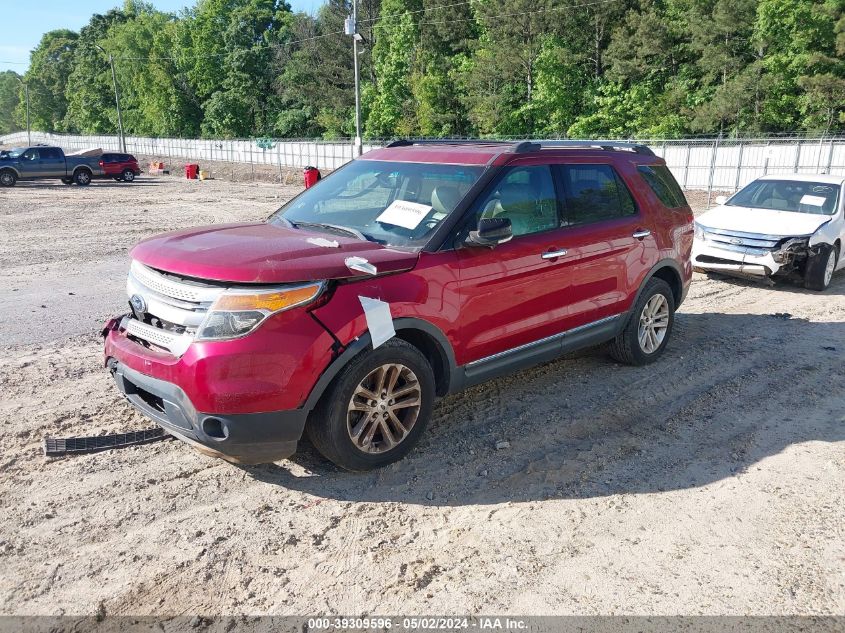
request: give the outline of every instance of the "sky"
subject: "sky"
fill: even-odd
[[[44,33],[55,29],[66,28],[77,31],[89,21],[91,15],[95,13],[105,13],[111,8],[123,6],[122,0],[79,0],[72,2],[65,0],[4,0],[2,10],[3,18],[0,24],[0,71],[11,70],[21,74],[27,70],[30,51],[35,48]],[[152,4],[161,11],[174,12],[195,4],[194,0],[152,0]],[[294,11],[316,12],[323,0],[288,0]]]

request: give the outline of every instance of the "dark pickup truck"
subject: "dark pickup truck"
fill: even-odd
[[[101,177],[104,173],[98,156],[66,156],[61,148],[45,146],[35,146],[27,148],[16,148],[0,153],[0,186],[7,187],[14,186],[18,180],[53,179],[60,179],[66,184],[88,185],[94,177]]]

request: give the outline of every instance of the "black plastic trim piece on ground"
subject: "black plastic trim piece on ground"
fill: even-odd
[[[44,437],[44,451],[46,457],[54,457],[69,454],[81,454],[121,448],[129,446],[145,444],[170,438],[164,429],[158,427],[141,431],[90,437],[54,438]]]

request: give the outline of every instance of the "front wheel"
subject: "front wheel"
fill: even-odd
[[[392,339],[374,350],[364,352],[355,358],[339,373],[309,418],[306,432],[313,445],[328,459],[347,470],[364,471],[387,465],[404,457],[415,445],[430,419],[435,393],[435,380],[431,366],[425,357],[417,348],[402,340]]]
[[[73,178],[75,183],[79,186],[86,186],[90,184],[91,180],[91,173],[85,169],[81,169],[75,173]]]
[[[0,186],[7,187],[11,187],[15,185],[17,181],[16,174],[12,171],[9,170],[0,172]]]
[[[122,180],[125,182],[133,182],[135,178],[135,175],[133,171],[129,169],[125,169],[122,173]]]
[[[670,337],[674,321],[675,303],[672,291],[668,284],[662,279],[652,278],[645,286],[630,314],[629,319],[625,327],[610,344],[610,354],[617,361],[636,366],[648,364],[655,361],[663,353]]]
[[[825,290],[829,285],[838,260],[838,254],[837,250],[834,246],[826,244],[820,244],[815,254],[811,254],[807,262],[804,279],[806,288],[819,291]]]

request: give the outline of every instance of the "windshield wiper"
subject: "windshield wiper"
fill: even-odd
[[[328,223],[308,222],[295,222],[290,220],[286,220],[295,228],[303,227],[324,228],[352,235],[357,238],[364,241],[369,241],[365,235],[356,229],[348,227]]]

